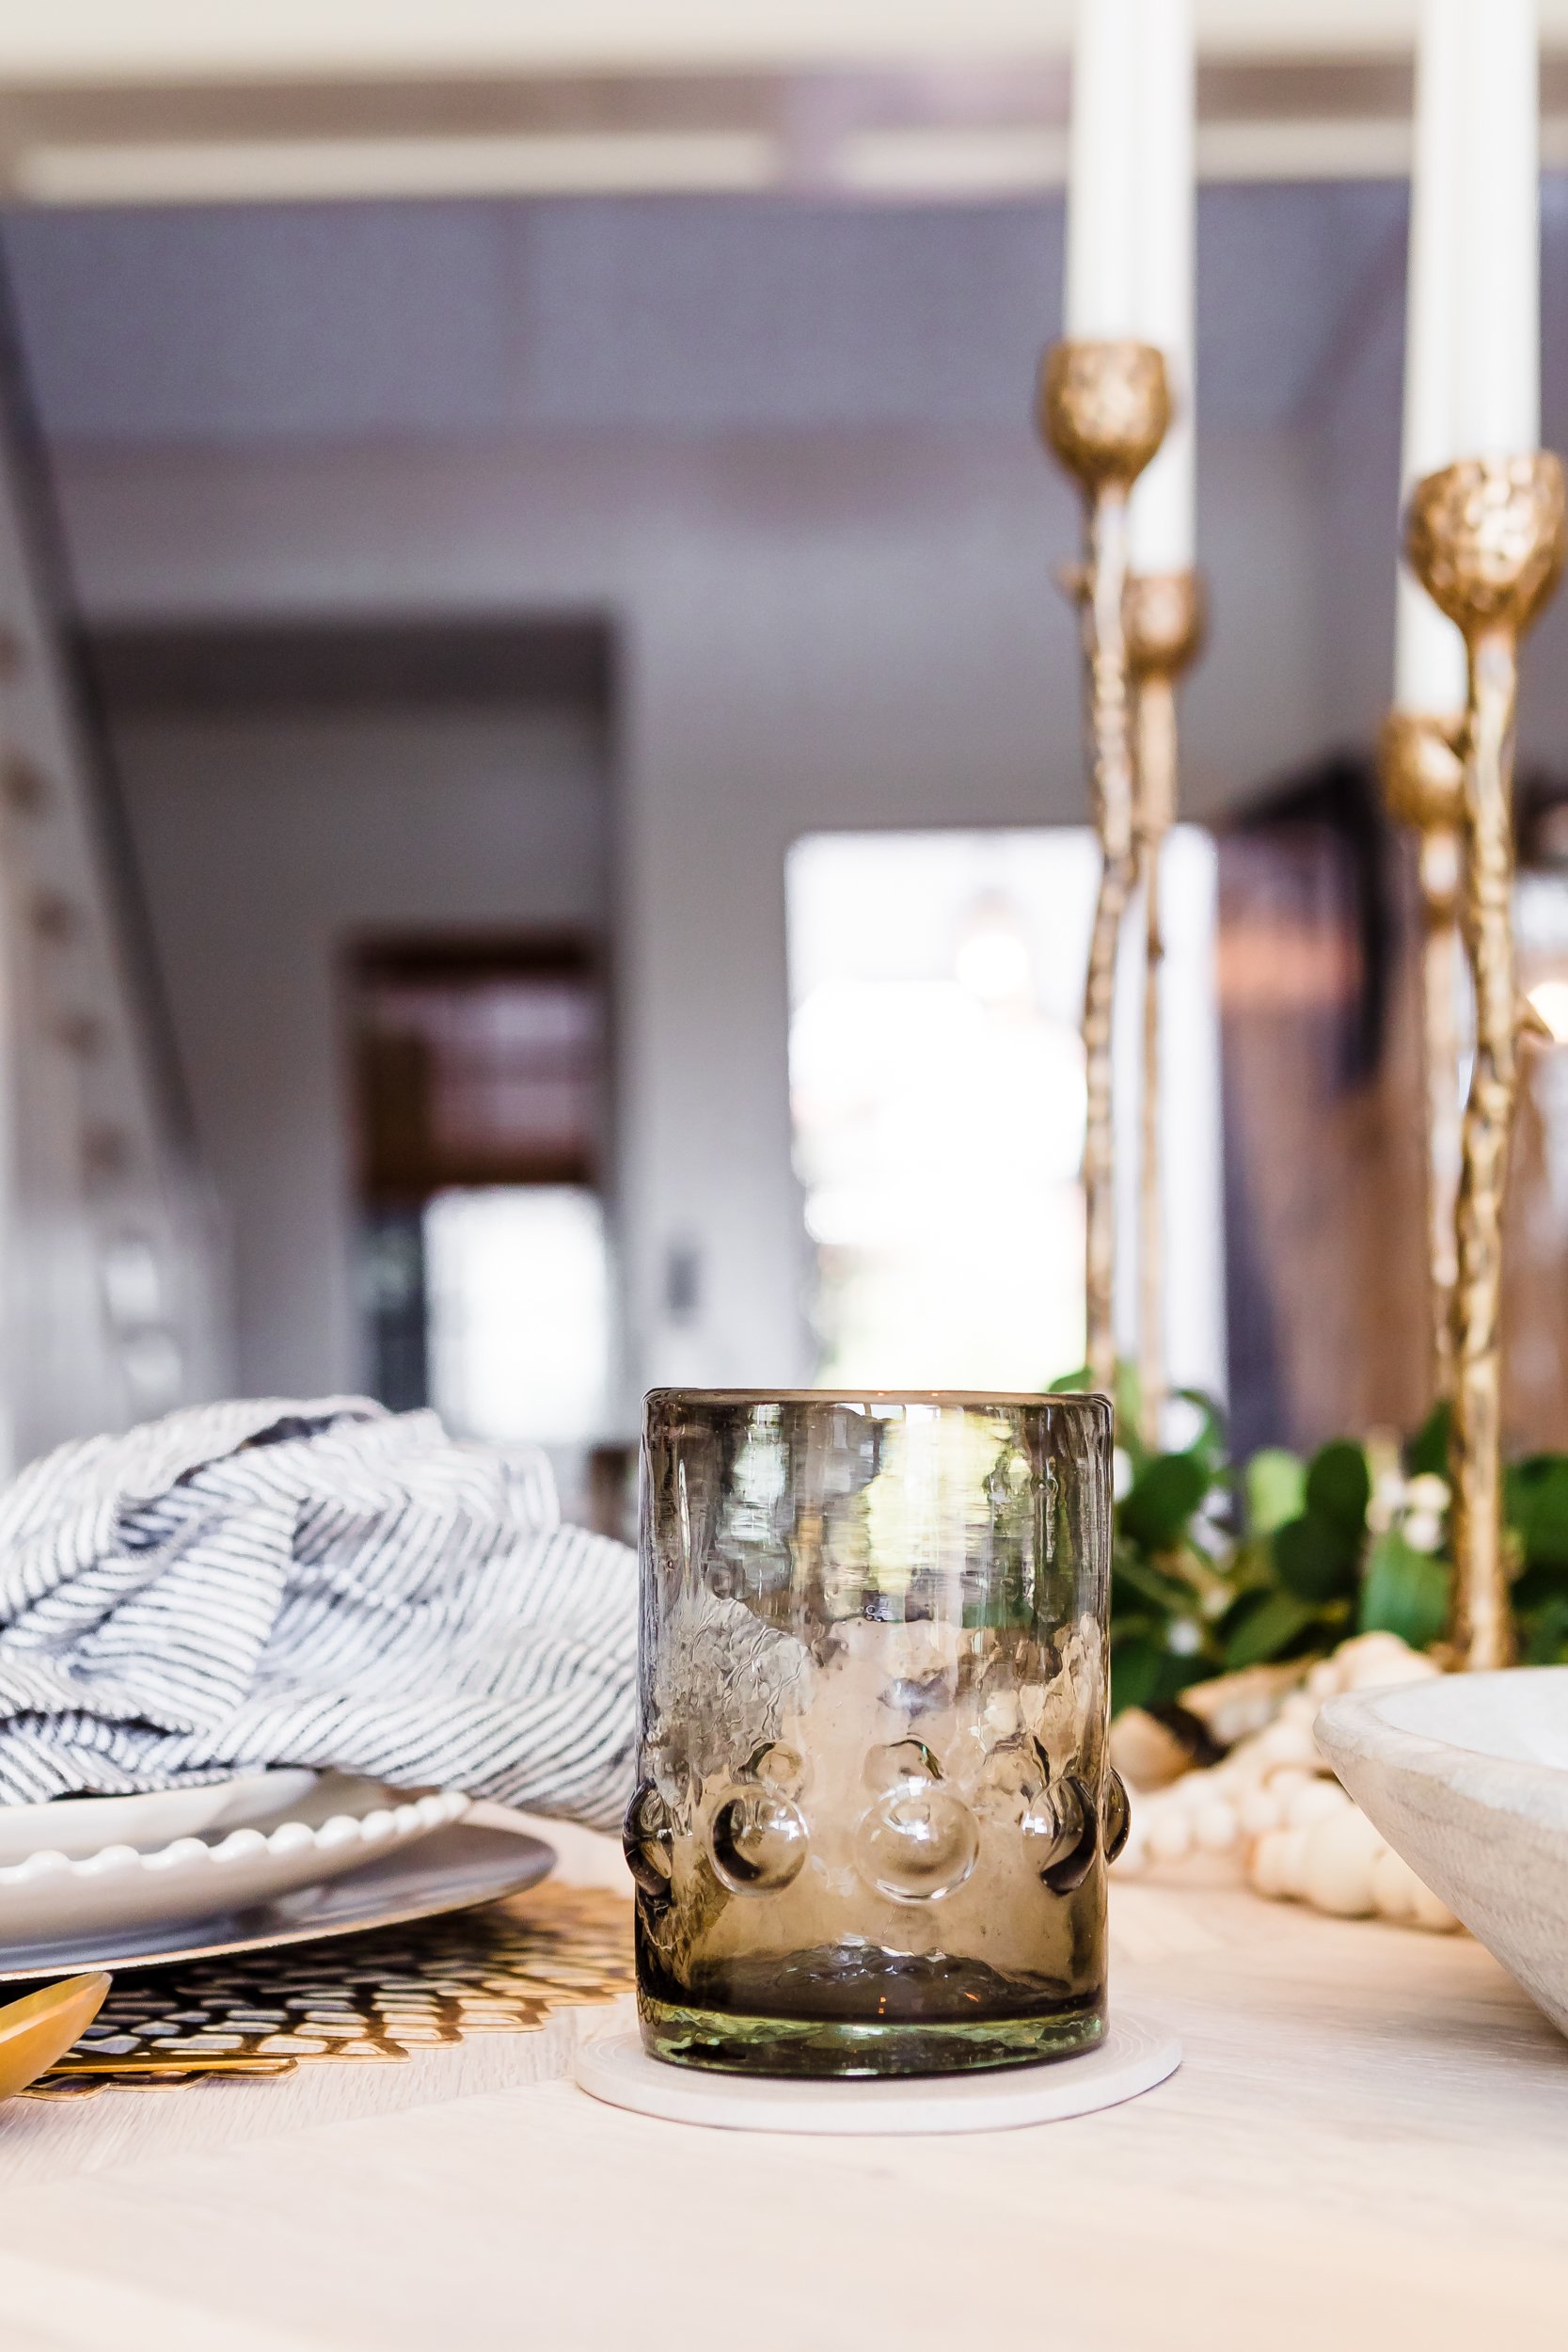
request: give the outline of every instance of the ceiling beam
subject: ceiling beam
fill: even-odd
[[[774,70],[926,62],[1006,62],[1061,56],[1069,40],[1072,0],[235,0],[229,7],[190,0],[52,0],[48,8],[8,9],[0,20],[0,83],[21,86],[312,77],[374,79],[451,73]],[[1240,57],[1363,57],[1409,50],[1418,0],[1197,0],[1198,37],[1206,53]],[[1568,44],[1568,0],[1541,0],[1547,43]]]
[[[0,11],[0,196],[21,203],[84,205],[723,190],[796,191],[876,200],[980,199],[1059,185],[1065,167],[1069,0],[574,0],[571,8],[499,0],[278,0],[224,8],[192,0],[55,0],[48,9]],[[1413,0],[1197,0],[1204,47],[1199,77],[1199,173],[1217,181],[1400,177],[1408,169]],[[1568,161],[1568,0],[1542,0],[1549,48],[1542,80],[1548,164]]]

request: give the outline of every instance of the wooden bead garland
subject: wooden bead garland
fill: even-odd
[[[1311,1728],[1320,1705],[1340,1692],[1428,1678],[1440,1669],[1391,1633],[1356,1636],[1309,1669],[1301,1684],[1282,1696],[1272,1723],[1239,1741],[1218,1765],[1187,1772],[1164,1787],[1134,1794],[1131,1833],[1114,1871],[1124,1878],[1200,1856],[1236,1855],[1252,1890],[1272,1899],[1300,1899],[1327,1914],[1348,1917],[1376,1916],[1436,1931],[1451,1931],[1460,1924],[1392,1850],[1345,1792],[1316,1748]]]

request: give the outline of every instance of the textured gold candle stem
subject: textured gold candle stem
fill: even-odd
[[[1466,1565],[1456,1598],[1453,1644],[1467,1664],[1489,1667],[1510,1663],[1514,1646],[1501,1536],[1501,1354],[1502,1222],[1517,1091],[1516,994],[1512,914],[1513,861],[1511,787],[1516,690],[1516,628],[1504,624],[1478,633],[1471,641],[1471,693],[1466,742],[1464,925],[1476,997],[1476,1051],[1463,1126],[1456,1230],[1452,1524],[1456,1558]]]
[[[1116,1209],[1114,1177],[1112,1037],[1116,973],[1121,931],[1133,880],[1133,742],[1122,606],[1127,578],[1126,490],[1113,483],[1102,487],[1090,506],[1086,530],[1087,590],[1083,601],[1085,657],[1088,679],[1088,739],[1093,810],[1102,855],[1085,982],[1083,1019],[1085,1087],[1085,1198],[1087,1355],[1093,1387],[1111,1393],[1115,1384],[1114,1285]]]
[[[1465,771],[1459,748],[1463,731],[1459,717],[1395,710],[1385,726],[1379,754],[1389,813],[1417,833],[1422,926],[1421,997],[1427,1148],[1426,1158],[1430,1392],[1434,1401],[1451,1391],[1453,1294],[1457,1276],[1456,1218],[1461,1147],[1460,1043],[1456,999],[1460,866]]]
[[[1178,804],[1179,754],[1176,683],[1197,651],[1203,630],[1203,600],[1196,573],[1134,576],[1129,582],[1126,608],[1130,660],[1135,682],[1136,739],[1134,832],[1135,872],[1144,891],[1145,959],[1140,1154],[1139,1163],[1138,1359],[1142,1434],[1151,1448],[1161,1444],[1168,1382],[1164,1332],[1165,1233],[1162,1129],[1163,1116],[1161,990],[1164,946],[1161,901],[1161,856]]]
[[[1423,906],[1422,1018],[1428,1115],[1428,1219],[1431,1364],[1431,1395],[1433,1402],[1451,1392],[1453,1297],[1458,1273],[1456,1227],[1459,1169],[1462,1158],[1459,1021],[1456,995],[1457,918],[1460,847],[1456,829],[1433,830],[1424,834],[1419,850],[1419,883]]]
[[[1102,852],[1102,868],[1091,939],[1083,1023],[1087,1103],[1084,1164],[1087,1353],[1091,1383],[1108,1393],[1115,1385],[1114,1281],[1115,1217],[1111,1041],[1116,962],[1133,872],[1134,754],[1130,666],[1123,608],[1127,585],[1127,513],[1129,488],[1158,448],[1169,417],[1164,357],[1153,347],[1134,342],[1069,342],[1049,351],[1042,371],[1038,421],[1046,442],[1079,483],[1085,504],[1085,562],[1074,581],[1082,616],[1091,805]]]
[[[1412,566],[1434,599],[1465,631],[1469,659],[1469,695],[1463,739],[1462,927],[1476,998],[1476,1059],[1463,1122],[1452,1327],[1453,1402],[1450,1458],[1455,1583],[1452,1644],[1462,1665],[1481,1669],[1506,1665],[1514,1652],[1502,1522],[1501,1333],[1502,1219],[1517,1088],[1517,1018],[1512,916],[1513,862],[1512,790],[1518,643],[1558,582],[1564,555],[1564,479],[1557,458],[1541,453],[1513,460],[1466,460],[1416,485],[1406,542]]]

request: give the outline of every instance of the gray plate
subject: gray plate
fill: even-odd
[[[123,1936],[0,1947],[0,1984],[99,1969],[118,1973],[261,1950],[328,1937],[398,1926],[515,1895],[544,1880],[556,1862],[553,1848],[532,1836],[460,1823],[433,1833],[408,1848],[327,1883],[294,1891],[246,1910],[129,1931]]]

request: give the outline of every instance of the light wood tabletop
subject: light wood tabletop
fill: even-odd
[[[1115,1998],[1171,2024],[1186,2048],[1178,2075],[1132,2104],[1076,2121],[966,2137],[836,2140],[734,2136],[637,2117],[595,2105],[569,2080],[575,2036],[621,2026],[626,2010],[568,2010],[542,2030],[426,2051],[404,2067],[311,2066],[287,2081],[105,2095],[70,2107],[18,2100],[0,2110],[0,2342],[8,2352],[451,2352],[497,2345],[580,2352],[942,2352],[990,2345],[1264,2352],[1568,2344],[1568,2046],[1469,1939],[1321,1917],[1238,1892],[1136,1884],[1114,1890]],[[568,1857],[575,1875],[607,1875],[581,1839]]]

